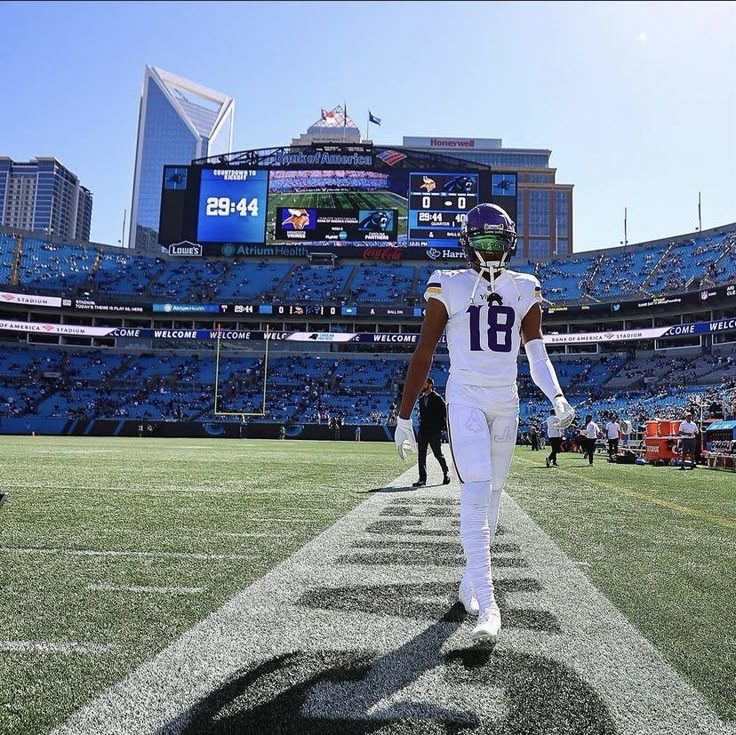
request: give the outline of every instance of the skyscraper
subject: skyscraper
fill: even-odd
[[[88,189],[80,185],[78,177],[54,157],[38,157],[28,162],[16,162],[6,157],[0,157],[0,224],[11,227],[45,233],[56,238],[88,241],[90,237],[92,209],[92,194]]]
[[[192,159],[232,152],[234,98],[212,90],[158,68],[146,65],[140,105],[129,242],[128,247],[157,250],[163,166],[167,164],[189,164]]]

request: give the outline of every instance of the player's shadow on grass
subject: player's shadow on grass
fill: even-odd
[[[385,487],[372,488],[367,490],[356,491],[360,494],[382,493],[386,493],[386,494],[403,492],[414,491],[418,489],[411,486],[389,486]]]
[[[206,696],[186,713],[158,731],[158,735],[230,735],[234,733],[280,733],[284,735],[368,735],[383,727],[407,733],[424,733],[426,721],[442,725],[445,732],[477,726],[479,722],[476,714],[423,702],[412,703],[409,712],[401,712],[401,705],[389,707],[384,715],[368,715],[372,709],[431,669],[444,666],[443,644],[458,630],[466,616],[461,604],[455,602],[449,608],[438,601],[443,614],[419,634],[394,650],[379,654],[369,650],[317,651],[291,651],[257,663],[241,671]]]
[[[412,491],[417,491],[423,489],[418,487],[408,486],[387,486],[385,487],[373,488],[368,490],[358,491],[357,492],[362,494],[375,493],[392,493]],[[425,490],[427,488],[443,487],[444,483],[440,482],[424,485]]]
[[[429,627],[396,649],[379,653],[368,650],[291,651],[251,664],[205,696],[188,711],[158,731],[158,735],[232,735],[236,733],[277,733],[284,735],[370,735],[378,731],[421,735],[430,732],[512,735],[559,732],[563,722],[565,735],[616,735],[617,729],[602,699],[592,687],[567,665],[540,655],[463,645],[448,651],[443,646],[467,617],[459,602],[447,608],[445,602],[444,611]],[[397,701],[380,709],[382,704],[435,668],[442,670],[448,687],[474,687],[482,700],[483,691],[492,687],[504,691],[507,711],[490,718],[472,707],[433,703],[430,691],[417,700]]]

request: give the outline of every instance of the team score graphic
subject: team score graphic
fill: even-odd
[[[362,242],[373,241],[386,242],[396,240],[397,234],[398,212],[393,209],[361,209],[357,210],[307,207],[293,207],[285,208],[279,207],[276,211],[276,224],[275,233],[277,239],[308,241]]]
[[[228,197],[208,197],[206,201],[205,216],[226,216],[237,213],[242,217],[252,216],[256,218],[259,214],[259,204],[258,199],[254,197],[249,200],[245,197],[236,202]]]
[[[409,178],[410,189],[409,194],[408,236],[410,241],[424,241],[444,245],[456,246],[460,230],[466,219],[466,212],[478,204],[479,175],[472,173],[447,173],[410,173]]]
[[[515,311],[511,307],[499,305],[470,305],[467,310],[469,317],[470,343],[470,350],[474,352],[489,350],[493,352],[510,352],[512,348],[512,331],[515,320]],[[486,313],[485,326],[486,330],[485,347],[482,342],[481,327],[481,313],[484,309]]]

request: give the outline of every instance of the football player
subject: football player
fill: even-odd
[[[501,494],[513,456],[518,424],[517,357],[523,340],[533,380],[550,401],[561,430],[569,426],[576,414],[564,396],[543,341],[541,326],[541,287],[534,276],[506,270],[506,264],[516,251],[515,224],[504,210],[493,204],[481,204],[470,210],[459,237],[470,267],[464,270],[436,271],[429,278],[425,294],[427,307],[417,346],[408,366],[395,437],[401,459],[407,449],[416,450],[411,414],[419,393],[426,380],[438,340],[445,331],[450,360],[450,371],[446,391],[448,429],[451,453],[461,487],[460,535],[467,563],[458,596],[468,613],[480,615],[471,637],[475,642],[494,641],[501,627],[500,613],[494,598],[490,550],[495,535]]]

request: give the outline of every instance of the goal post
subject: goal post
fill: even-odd
[[[240,400],[247,401],[249,405],[242,407],[260,410],[237,410],[237,401],[233,402],[233,396],[223,396],[223,389],[238,371],[237,369],[229,371],[225,378],[221,377],[221,359],[224,354],[229,359],[242,361],[244,368],[249,358],[253,358],[255,352],[251,349],[244,350],[235,342],[225,342],[229,347],[223,351],[220,324],[217,329],[214,392],[214,415],[220,417],[232,416],[239,417],[243,420],[247,417],[264,417],[266,413],[269,349],[270,336],[268,326],[264,333],[264,349],[262,355],[262,383],[257,389],[240,396]]]

